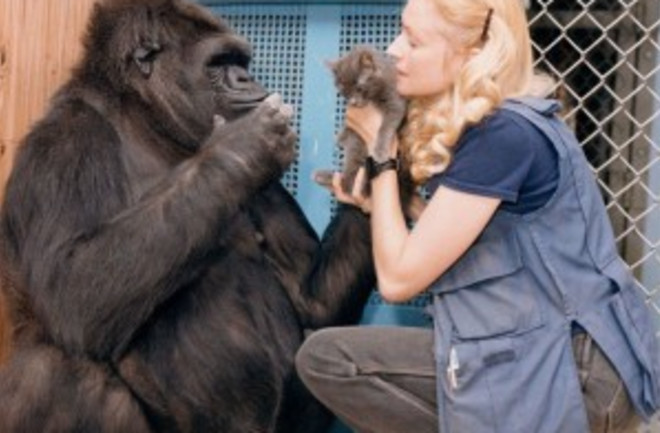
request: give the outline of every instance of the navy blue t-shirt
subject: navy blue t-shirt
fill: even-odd
[[[553,145],[546,136],[527,120],[521,116],[508,110],[498,109],[479,123],[468,128],[456,144],[452,161],[445,172],[432,176],[427,183],[427,191],[432,194],[441,185],[459,191],[502,199],[501,209],[518,214],[528,213],[540,208],[550,199],[556,188],[558,180],[558,158]]]

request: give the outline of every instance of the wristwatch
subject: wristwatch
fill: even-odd
[[[365,167],[366,175],[369,180],[372,180],[385,171],[389,170],[393,170],[398,171],[399,167],[399,162],[398,158],[390,158],[382,162],[378,162],[368,155],[365,162]]]

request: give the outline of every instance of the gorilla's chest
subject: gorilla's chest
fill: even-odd
[[[245,259],[262,262],[265,258],[266,246],[265,237],[247,210],[242,210],[233,218],[228,227],[221,227],[220,230],[223,234],[219,239],[219,244],[222,255],[230,254],[239,256]]]

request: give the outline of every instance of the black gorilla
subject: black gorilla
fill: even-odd
[[[320,242],[297,205],[278,180],[294,156],[295,136],[289,126],[289,110],[248,76],[249,46],[223,23],[196,6],[177,0],[115,0],[96,5],[85,41],[85,55],[70,80],[55,97],[50,110],[25,139],[9,183],[0,226],[5,271],[13,283],[6,295],[10,300],[15,343],[11,361],[0,373],[0,430],[4,432],[191,432],[266,433],[322,432],[329,417],[300,385],[293,368],[293,358],[306,329],[356,322],[374,281],[367,218],[354,208],[340,208]]]

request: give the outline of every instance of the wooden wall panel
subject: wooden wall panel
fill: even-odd
[[[52,94],[67,78],[81,50],[80,38],[84,30],[89,13],[95,0],[0,0],[0,203],[4,194],[4,188],[18,144],[33,122],[41,116]],[[7,334],[8,330],[4,305],[0,298],[0,362],[8,344]]]

